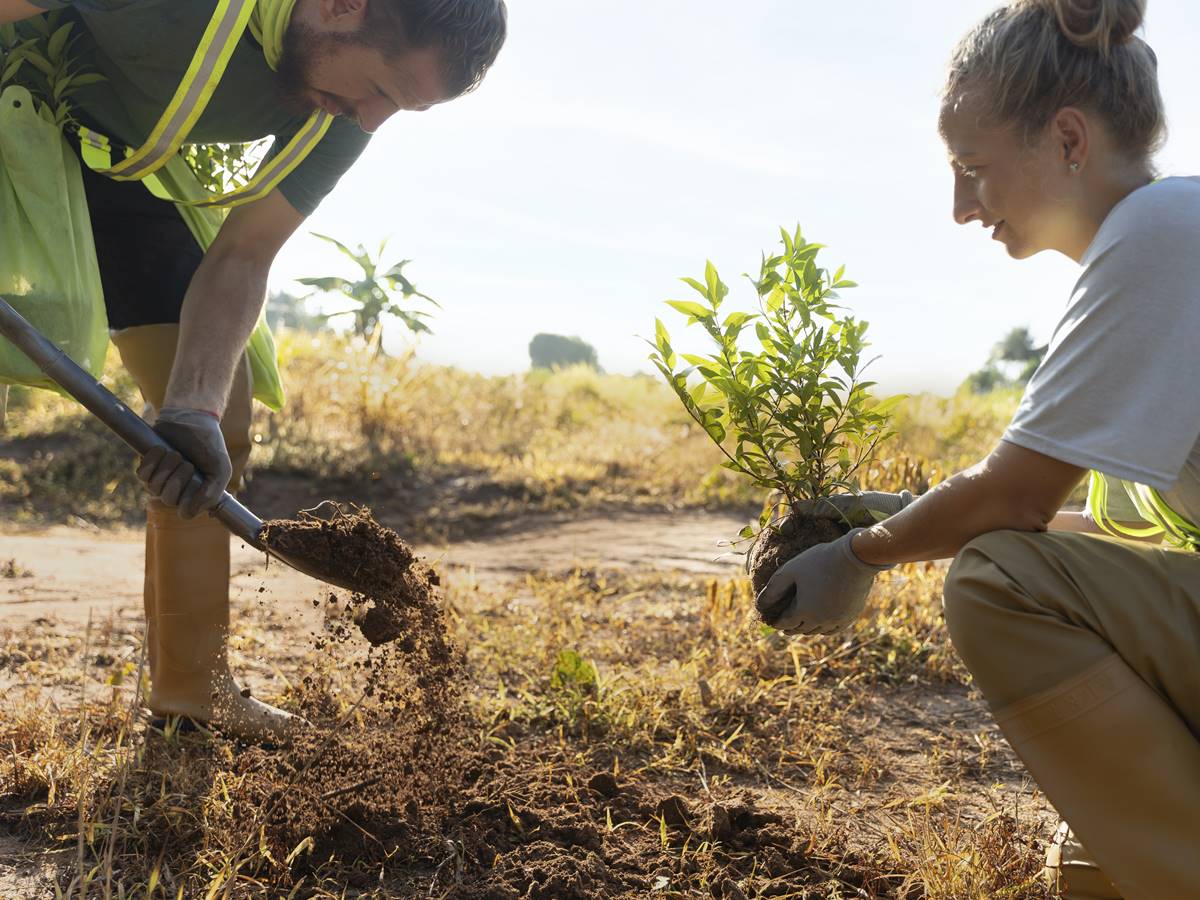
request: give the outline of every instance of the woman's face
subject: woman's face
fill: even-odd
[[[993,239],[1003,243],[1010,257],[1023,260],[1047,249],[1065,250],[1064,243],[1072,230],[1069,193],[1062,145],[1055,139],[1052,126],[1040,141],[1030,147],[1016,129],[989,126],[970,103],[962,101],[943,107],[938,127],[946,144],[954,179],[953,215],[958,224],[978,223],[991,230]]]

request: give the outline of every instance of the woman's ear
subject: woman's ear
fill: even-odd
[[[1072,172],[1079,172],[1085,167],[1091,148],[1090,123],[1085,113],[1074,107],[1065,107],[1057,112],[1051,124],[1052,138],[1057,147],[1056,158],[1065,168]]]

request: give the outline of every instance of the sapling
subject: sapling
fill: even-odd
[[[782,253],[763,257],[758,279],[746,275],[757,291],[758,312],[721,312],[729,290],[710,261],[703,280],[683,278],[702,300],[671,300],[668,304],[706,332],[714,348],[707,355],[676,353],[664,323],[658,319],[651,358],[690,414],[726,456],[723,466],[746,476],[772,493],[757,523],[743,529],[738,537],[750,543],[746,567],[758,592],[781,564],[814,544],[836,540],[854,526],[874,521],[865,510],[849,516],[824,500],[837,494],[859,493],[859,475],[890,436],[889,413],[903,397],[875,401],[870,391],[875,382],[862,380],[866,323],[842,312],[837,291],[857,286],[844,277],[844,266],[833,272],[818,266],[817,257],[823,245],[805,242],[799,227],[792,233],[782,230]]]

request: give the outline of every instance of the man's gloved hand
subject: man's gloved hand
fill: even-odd
[[[868,527],[896,514],[917,499],[908,490],[897,493],[871,491],[855,494],[839,494],[826,498],[797,505],[797,511],[847,521],[854,527]]]
[[[832,634],[850,625],[863,611],[869,591],[876,575],[893,567],[871,565],[861,561],[852,550],[851,540],[861,529],[856,529],[836,541],[817,545],[796,556],[779,568],[757,597],[757,608],[764,622],[788,634]]]
[[[232,475],[232,466],[221,430],[219,418],[206,411],[165,406],[158,414],[153,429],[172,447],[173,451],[156,448],[149,451],[142,459],[136,473],[152,495],[168,505],[177,508],[181,518],[189,519],[216,506]],[[192,475],[198,471],[204,479],[202,488],[191,484]]]

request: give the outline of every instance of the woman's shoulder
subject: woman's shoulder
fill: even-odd
[[[1082,261],[1085,266],[1113,253],[1120,255],[1187,257],[1189,266],[1200,266],[1200,212],[1200,176],[1163,178],[1133,192],[1116,205],[1104,221],[1091,246]]]
[[[1160,179],[1133,192],[1114,208],[1104,225],[1126,226],[1134,222],[1140,226],[1168,227],[1178,225],[1200,225],[1200,176],[1174,176]]]

